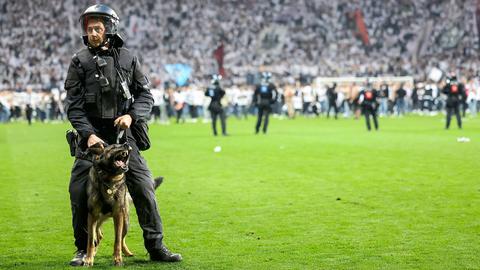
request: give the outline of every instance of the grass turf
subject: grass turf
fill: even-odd
[[[380,119],[381,131],[367,133],[363,120],[341,119],[337,121],[324,119],[272,120],[269,135],[253,135],[253,117],[247,121],[228,119],[229,137],[212,137],[209,124],[191,124],[163,126],[151,125],[152,149],[144,153],[154,176],[163,175],[167,179],[156,193],[165,229],[165,243],[174,251],[182,253],[184,261],[176,264],[150,263],[143,247],[142,233],[132,206],[131,228],[126,241],[136,257],[125,259],[125,268],[134,269],[480,269],[480,185],[479,181],[480,119],[467,119],[464,130],[443,130],[443,117],[410,117],[396,119]],[[63,136],[68,124],[35,124],[29,128],[25,123],[0,125],[0,269],[69,269],[68,263],[74,251],[68,190],[69,172],[72,162]],[[113,240],[112,220],[105,224],[105,237],[93,267],[99,269],[110,268]],[[461,136],[470,137],[471,143],[458,143],[456,139]],[[218,145],[222,147],[221,153],[214,153],[213,148]]]

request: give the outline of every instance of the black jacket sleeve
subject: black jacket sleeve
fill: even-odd
[[[460,92],[461,98],[462,96],[463,101],[466,101],[468,96],[466,90],[465,91],[465,86],[464,84],[460,84],[459,86]]]
[[[259,87],[257,86],[254,91],[254,93],[252,99],[252,104],[256,106],[256,104],[257,106],[259,101],[258,99],[259,91]]]
[[[142,71],[138,60],[135,56],[134,60],[132,90],[132,95],[134,100],[129,109],[127,113],[131,116],[134,122],[141,120],[146,121],[152,109],[154,100],[152,95],[150,91],[150,85],[149,81]]]
[[[94,129],[92,125],[88,119],[84,108],[85,98],[84,100],[85,90],[82,82],[84,74],[77,57],[73,57],[68,70],[68,71],[65,83],[65,89],[67,92],[67,96],[65,102],[65,111],[67,114],[68,119],[73,127],[79,133],[82,138],[88,138],[90,135],[95,133]]]
[[[449,93],[449,85],[448,84],[444,86],[442,90],[442,93],[448,95]]]
[[[271,104],[274,104],[278,99],[278,92],[277,88],[273,85],[272,86],[272,95]]]

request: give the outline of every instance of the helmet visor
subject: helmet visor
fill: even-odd
[[[109,16],[96,14],[88,14],[81,17],[80,21],[82,29],[82,33],[85,37],[89,32],[95,31],[100,34],[112,35],[117,33],[118,20],[115,19]],[[98,32],[101,31],[102,33]]]

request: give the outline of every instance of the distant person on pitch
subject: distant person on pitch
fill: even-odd
[[[271,72],[263,72],[261,82],[256,88],[253,98],[253,104],[257,106],[258,110],[258,116],[256,125],[255,129],[255,133],[258,134],[262,123],[262,119],[264,118],[263,123],[263,133],[266,134],[267,132],[269,120],[269,116],[272,110],[272,105],[276,102],[278,95],[275,85],[270,81],[271,77]]]
[[[370,131],[371,129],[370,116],[373,120],[374,124],[376,130],[380,129],[379,128],[377,112],[378,106],[377,98],[379,93],[372,87],[371,83],[367,82],[366,88],[360,91],[358,100],[365,118],[366,122],[367,130]]]
[[[455,114],[457,121],[458,128],[461,129],[462,127],[462,122],[460,114],[460,105],[466,97],[464,85],[458,82],[456,75],[451,76],[447,77],[446,84],[444,87],[442,92],[447,95],[446,110],[447,110],[446,123],[445,129],[449,129],[451,120],[452,114]]]
[[[217,136],[217,130],[216,123],[218,118],[220,118],[222,133],[223,136],[228,136],[226,129],[226,115],[223,107],[221,103],[221,99],[225,96],[225,91],[221,88],[220,83],[222,76],[220,75],[214,75],[211,82],[211,85],[206,89],[205,96],[210,97],[211,101],[208,107],[209,112],[210,110],[212,121],[212,128],[214,136]]]
[[[331,109],[333,108],[334,112],[334,115],[335,119],[338,119],[338,110],[337,103],[338,93],[336,92],[336,88],[337,84],[335,83],[334,82],[331,88],[330,86],[327,90],[326,94],[328,98],[328,103],[327,118],[329,118]]]

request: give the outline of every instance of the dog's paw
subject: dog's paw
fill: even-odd
[[[94,258],[92,257],[86,257],[84,260],[84,265],[85,267],[89,267],[93,266],[94,260]]]
[[[114,256],[113,265],[116,266],[123,266],[123,261],[121,256]]]

